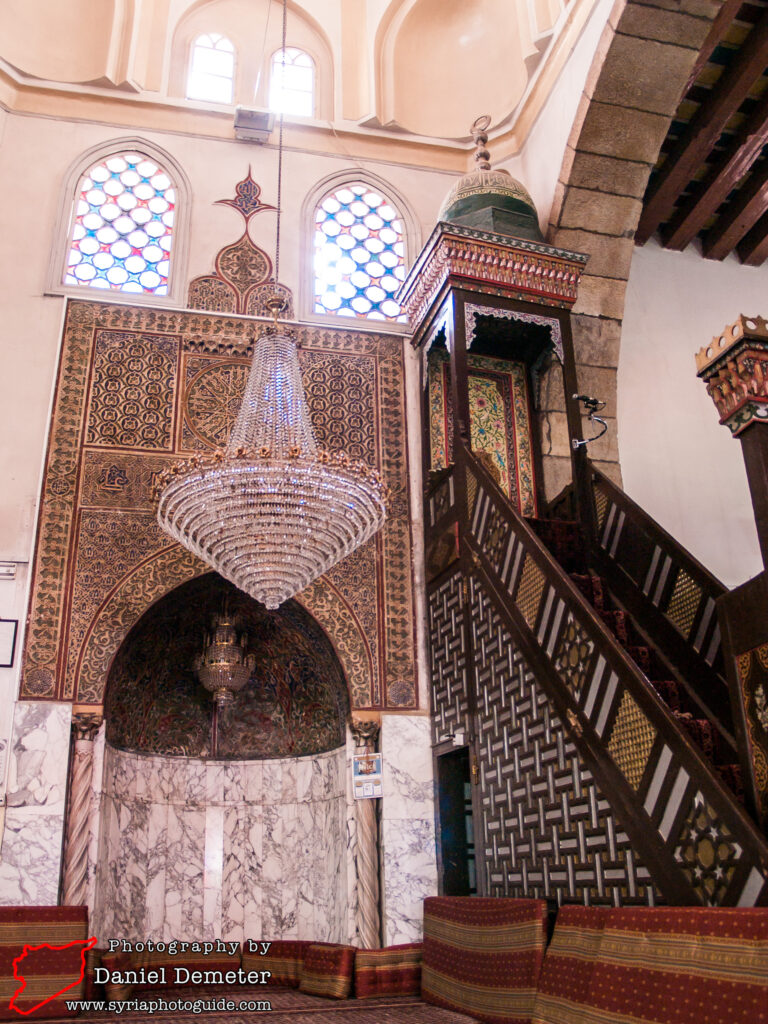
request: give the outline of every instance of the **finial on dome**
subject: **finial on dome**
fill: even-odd
[[[494,233],[543,242],[534,203],[525,188],[504,169],[491,169],[490,154],[487,148],[488,134],[491,119],[490,115],[482,115],[475,120],[470,129],[475,147],[475,168],[463,176],[452,186],[439,211],[438,220]]]
[[[491,166],[489,161],[490,153],[486,147],[488,140],[487,130],[491,122],[491,117],[488,115],[481,115],[474,122],[470,129],[470,133],[476,146],[476,150],[474,159],[479,170],[490,170]]]

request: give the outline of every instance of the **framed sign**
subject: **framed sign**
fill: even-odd
[[[0,667],[12,667],[14,662],[16,638],[18,625],[18,620],[8,620],[0,619]]]
[[[355,799],[374,799],[382,797],[382,753],[372,753],[370,754],[353,755],[353,795]]]

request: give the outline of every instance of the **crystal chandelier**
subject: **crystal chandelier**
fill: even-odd
[[[274,326],[256,344],[244,398],[226,449],[208,457],[195,456],[165,472],[159,483],[158,521],[163,529],[228,580],[272,610],[293,596],[371,537],[383,524],[385,517],[384,485],[378,472],[362,462],[351,462],[344,453],[320,451],[315,439],[302,386],[296,347],[289,335]]]
[[[163,473],[157,486],[158,520],[162,529],[239,588],[272,610],[299,592],[379,531],[385,520],[385,488],[378,472],[364,463],[350,461],[344,453],[320,451],[316,443],[303,390],[296,347],[288,331],[279,329],[278,316],[284,300],[276,296],[271,305],[274,322],[256,343],[243,401],[226,449],[207,457],[195,456]],[[279,120],[275,284],[279,283],[283,137],[283,114]],[[285,56],[287,4],[283,2],[282,51]]]
[[[205,688],[214,695],[214,699],[219,707],[232,702],[234,695],[242,689],[251,677],[255,666],[255,655],[247,651],[247,638],[245,634],[238,638],[234,624],[225,607],[224,612],[215,619],[212,633],[206,637],[203,653],[196,659],[194,667],[199,679]]]

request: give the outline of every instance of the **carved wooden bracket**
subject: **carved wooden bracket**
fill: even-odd
[[[733,435],[737,436],[754,422],[768,421],[768,322],[760,317],[749,318],[742,315],[707,346],[701,349],[696,357],[698,375],[706,382],[708,393],[714,402],[723,425],[727,425]]]

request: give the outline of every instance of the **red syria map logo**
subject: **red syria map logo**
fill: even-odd
[[[72,941],[61,945],[42,943],[35,945],[24,945],[23,952],[12,961],[14,979],[21,984],[10,1000],[9,1007],[23,1015],[29,1015],[83,981],[85,976],[87,951],[95,946],[98,939],[94,936],[89,939]],[[44,951],[51,953],[58,953],[74,947],[80,947],[80,970],[79,977],[24,1009],[14,1004],[22,996],[27,986],[27,980],[20,971],[20,966],[24,960],[32,954]],[[61,984],[62,976],[71,977],[77,969],[68,962],[62,962],[57,974],[49,976],[52,985]],[[33,969],[30,964],[24,969],[30,978],[38,982],[37,988],[46,977]],[[48,973],[50,973],[50,966],[46,964]]]

